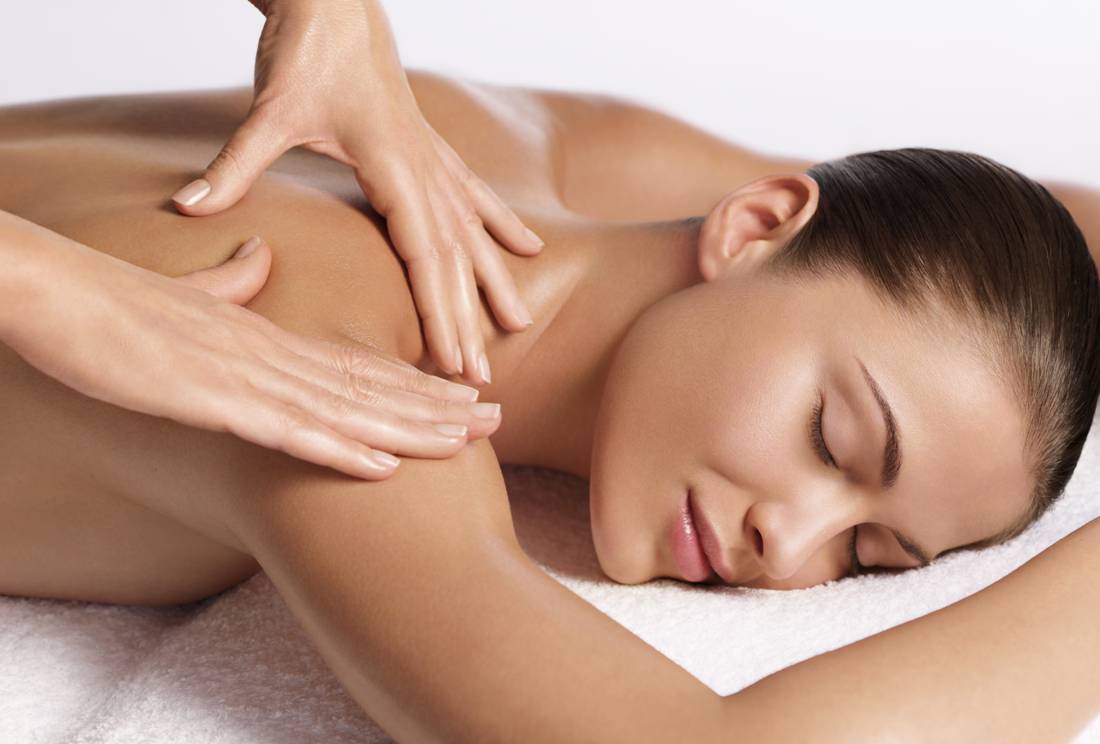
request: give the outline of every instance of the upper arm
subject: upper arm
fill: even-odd
[[[252,494],[240,499],[232,524],[338,677],[364,709],[395,738],[404,741],[551,741],[670,738],[680,734],[693,741],[707,741],[721,716],[720,698],[693,677],[546,574],[522,552],[515,538],[502,478],[489,442],[481,439],[446,461],[405,460],[390,480],[368,483],[329,473],[275,453],[259,453]]]

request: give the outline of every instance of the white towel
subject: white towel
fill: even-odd
[[[265,576],[260,574],[235,589],[196,605],[168,610],[114,607],[72,602],[0,598],[0,744],[148,744],[186,742],[218,744],[329,742],[385,742],[391,739],[358,708],[323,664]],[[945,606],[995,581],[1062,536],[1100,515],[1100,444],[1092,436],[1064,499],[1033,527],[1011,543],[976,553],[953,554],[925,569],[894,576],[869,576],[791,592],[689,586],[669,579],[630,587],[615,584],[601,575],[590,539],[585,483],[556,473],[526,468],[505,470],[517,529],[526,551],[558,580],[725,696],[779,669]],[[1100,715],[1076,741],[1100,743]]]

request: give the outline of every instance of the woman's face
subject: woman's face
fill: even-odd
[[[613,364],[598,418],[591,481],[592,532],[601,566],[611,578],[628,584],[666,577],[779,589],[802,588],[842,577],[851,572],[850,540],[863,566],[906,568],[922,565],[905,547],[909,541],[932,558],[943,551],[990,537],[1016,522],[1027,511],[1030,481],[1023,455],[1023,420],[1007,388],[968,347],[964,334],[945,322],[925,324],[879,299],[859,276],[798,280],[778,278],[747,262],[738,270],[670,296],[648,310],[630,330]],[[707,564],[686,531],[698,530],[703,514],[710,527]],[[691,505],[686,526],[683,515],[689,494]],[[820,404],[820,433],[814,414]]]

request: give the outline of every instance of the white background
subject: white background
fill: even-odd
[[[857,2],[810,0],[392,0],[387,4],[405,63],[486,80],[613,92],[650,102],[722,135],[766,151],[822,159],[873,148],[918,145],[968,149],[994,157],[1033,176],[1100,183],[1100,3],[1089,0],[941,0]],[[107,92],[215,87],[248,83],[261,16],[244,0],[0,0],[0,103]]]

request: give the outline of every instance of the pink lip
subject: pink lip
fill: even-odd
[[[721,547],[710,524],[694,502],[690,489],[681,504],[677,520],[673,523],[670,536],[673,556],[684,579],[690,582],[700,582],[712,577],[716,573],[724,580],[728,581],[729,572],[723,561]]]
[[[689,490],[689,502],[694,523],[697,529],[699,541],[710,565],[722,580],[729,584],[735,583],[732,579],[733,574],[725,559],[725,552],[710,521],[697,502],[693,495]]]

